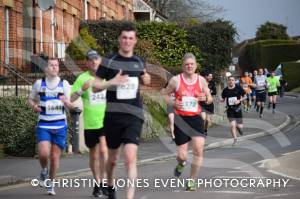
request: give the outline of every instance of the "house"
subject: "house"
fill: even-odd
[[[166,21],[167,19],[167,17],[155,9],[149,4],[145,1],[141,0],[134,0],[133,3],[133,7],[134,17],[136,21],[155,21],[159,22]]]
[[[63,60],[65,56],[64,51],[72,39],[78,35],[80,22],[83,20],[96,20],[103,19],[110,20],[114,19],[119,20],[133,20],[133,0],[55,0],[53,6],[46,10],[40,9],[46,4],[51,4],[52,0],[0,0],[0,75],[6,73],[3,64],[12,66],[17,69],[24,72],[30,72],[32,68],[30,64],[33,58],[43,52],[51,56],[56,56]]]

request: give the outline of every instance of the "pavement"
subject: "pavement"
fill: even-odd
[[[265,109],[265,112],[263,118],[259,118],[257,113],[253,109],[248,113],[244,113],[244,136],[239,136],[238,141],[254,139],[260,137],[266,136],[271,134],[280,133],[280,130],[287,126],[290,123],[291,119],[287,114],[280,112],[276,112],[276,114],[272,114],[270,110]],[[0,186],[4,186],[21,183],[28,182],[39,175],[40,169],[38,159],[32,158],[18,158],[12,157],[8,158],[0,159]],[[139,164],[150,162],[156,160],[172,158],[176,155],[176,145],[169,142],[172,140],[168,137],[162,137],[150,142],[145,142],[140,144],[138,154]],[[57,176],[64,176],[87,172],[90,171],[88,164],[88,154],[75,154],[71,155],[64,155],[61,160],[59,170]],[[233,141],[231,137],[228,121],[223,122],[225,123],[218,124],[209,129],[205,147],[206,150],[227,146],[231,146]],[[121,154],[119,164],[123,164],[122,157]],[[293,96],[297,97],[299,96],[295,95]]]

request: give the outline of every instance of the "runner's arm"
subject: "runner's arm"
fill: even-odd
[[[202,84],[202,90],[204,91],[206,98],[206,99],[205,103],[207,104],[211,104],[213,101],[213,99],[211,95],[210,89],[209,89],[207,84],[204,78],[200,76],[201,86]]]
[[[28,103],[31,108],[36,112],[40,112],[42,111],[40,107],[39,106],[37,98],[38,97],[38,93],[41,83],[40,79],[39,81],[38,79],[34,84],[30,93],[30,94],[28,98]]]
[[[97,92],[108,89],[109,88],[112,86],[116,86],[125,84],[128,80],[129,76],[127,75],[122,75],[122,70],[120,70],[116,76],[108,81],[104,81],[104,80],[98,77],[94,80],[92,84],[93,90],[93,92]]]
[[[147,86],[148,85],[150,85],[151,81],[151,77],[149,73],[148,74],[145,68],[143,71],[143,75],[141,75],[141,77],[143,84]]]
[[[170,98],[169,96],[176,91],[177,83],[176,77],[172,77],[169,82],[167,86],[160,91],[160,92],[164,97],[167,103],[170,104],[171,104],[170,102]]]

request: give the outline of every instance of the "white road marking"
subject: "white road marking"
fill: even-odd
[[[287,196],[290,194],[273,194],[269,195],[259,196],[255,197],[255,199],[267,198],[278,197]]]
[[[297,177],[287,175],[276,171],[271,170],[267,170],[268,172],[274,174],[279,175],[283,177],[292,179],[300,181],[300,178],[295,178]]]
[[[249,192],[235,191],[204,191],[202,192],[209,193],[220,193],[235,194],[249,194],[247,195],[251,194],[255,194],[255,192]]]

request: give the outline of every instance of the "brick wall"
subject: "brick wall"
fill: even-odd
[[[37,0],[36,1],[35,5],[32,5],[32,0],[0,0],[0,40],[5,40],[5,8],[9,8],[10,12],[9,14],[10,20],[9,29],[11,54],[10,63],[14,65],[21,70],[27,71],[30,58],[34,50],[32,44],[26,48],[26,53],[29,53],[25,59],[23,55],[24,51],[24,26],[23,22],[27,19],[24,16],[24,12],[28,12],[28,16],[33,16],[33,12],[35,13],[36,35],[36,54],[38,54],[42,51],[52,57],[53,53],[51,15],[51,11],[42,11],[42,19],[40,9],[37,4]],[[56,0],[56,3],[54,11],[55,19],[55,42],[71,43],[69,42],[78,35],[80,22],[84,19],[84,0]],[[88,12],[88,20],[98,20],[103,17],[108,20],[114,19],[119,20],[127,19],[132,20],[133,18],[132,10],[133,0],[87,0]],[[1,61],[4,61],[5,53],[4,47],[4,42],[0,42],[0,57]],[[30,30],[31,32],[27,37],[26,41],[28,44],[34,42],[33,34],[33,30]],[[57,45],[54,45],[55,53],[57,53]],[[3,74],[3,70],[0,66],[0,74]],[[33,7],[32,11],[29,10]],[[42,33],[42,40],[41,37],[41,31]]]

